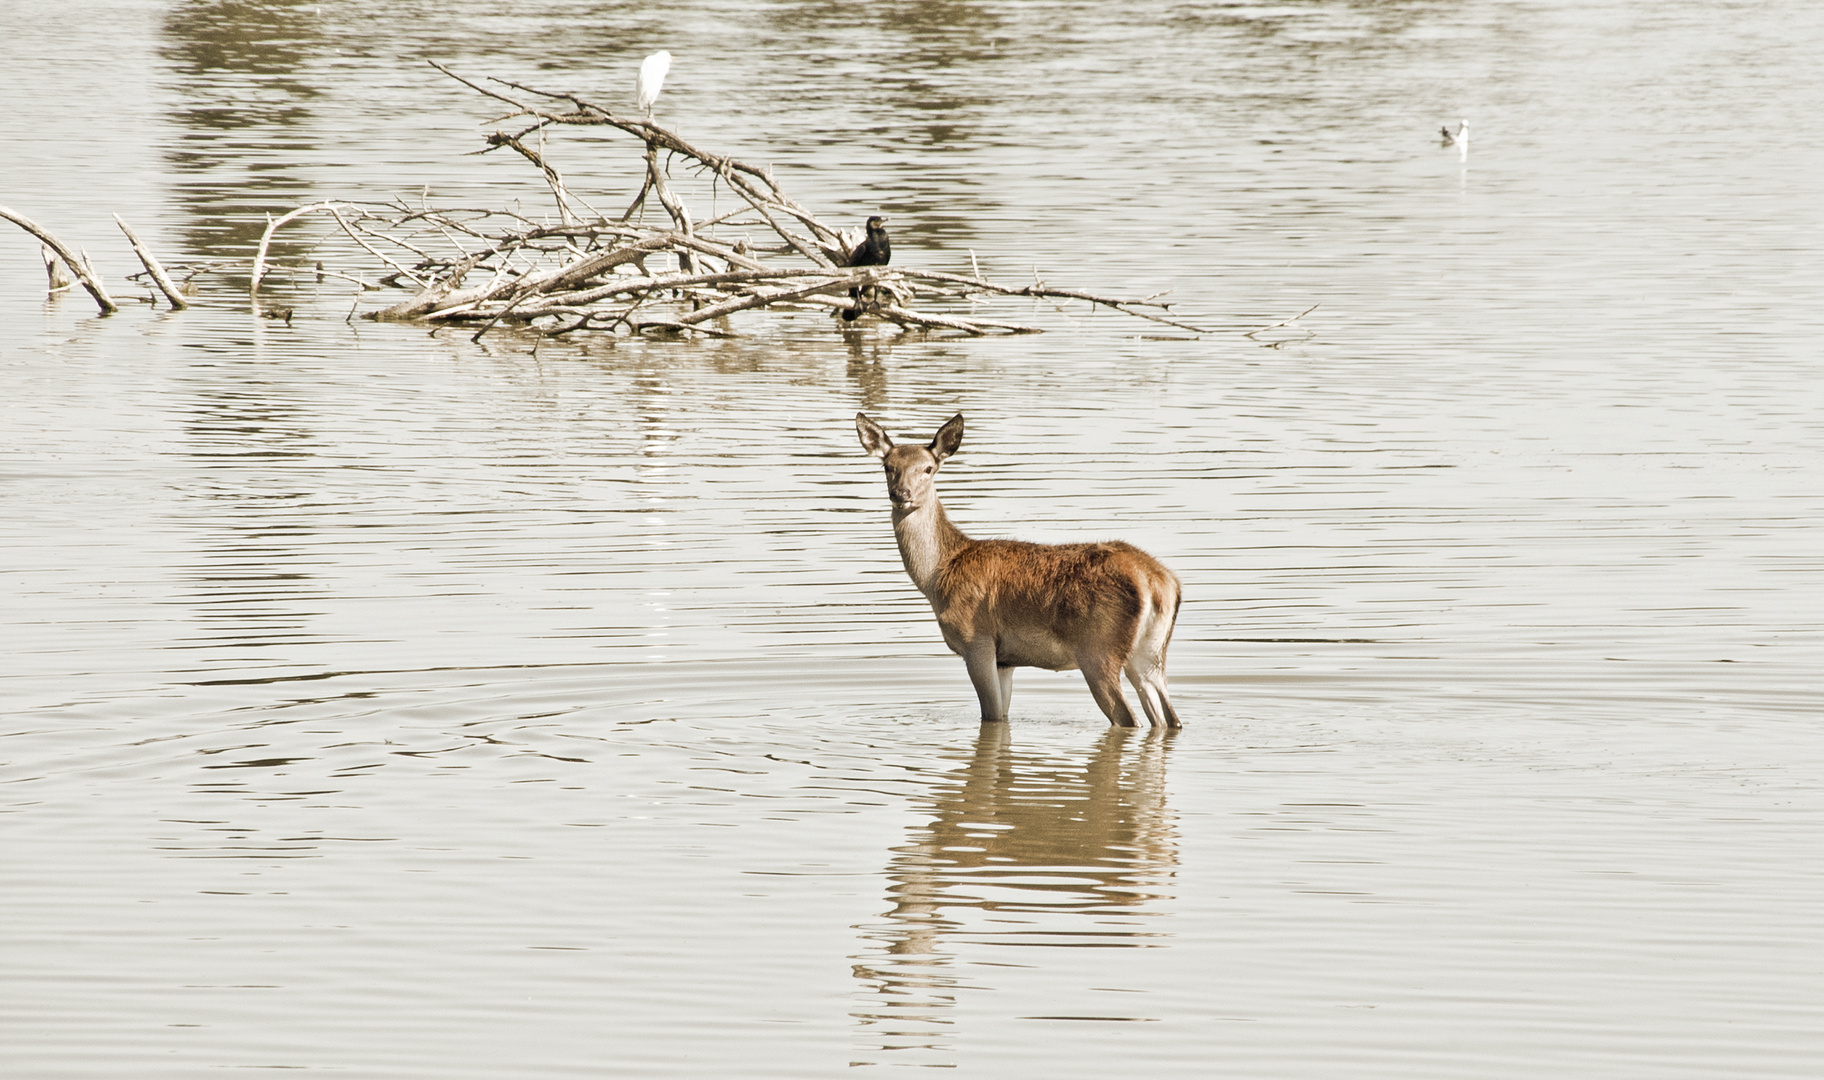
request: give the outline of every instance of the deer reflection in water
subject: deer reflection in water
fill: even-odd
[[[935,777],[915,803],[936,819],[912,827],[887,864],[889,909],[881,920],[856,927],[877,947],[857,957],[854,972],[873,993],[854,1014],[865,1040],[879,1050],[939,1050],[958,992],[969,987],[957,970],[957,953],[974,945],[1134,948],[1162,947],[1168,937],[1137,919],[1150,901],[1165,899],[1177,864],[1176,836],[1164,797],[1166,756],[1174,731],[1107,728],[1086,763],[1078,756],[1016,749],[1006,723],[984,723],[970,751],[956,753],[962,764]],[[1021,952],[1020,960],[1043,962],[1039,954]]]

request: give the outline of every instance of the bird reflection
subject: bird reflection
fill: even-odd
[[[1089,758],[1018,749],[1012,745],[1009,724],[985,724],[962,764],[937,776],[915,804],[935,819],[912,827],[887,864],[889,908],[882,920],[857,927],[874,947],[858,957],[853,973],[872,991],[866,1004],[854,1013],[866,1041],[883,1050],[941,1049],[950,1007],[967,982],[957,969],[959,951],[979,945],[1121,948],[1162,947],[1166,936],[1143,921],[1149,902],[1165,898],[1177,863],[1175,830],[1164,799],[1165,757],[1174,733],[1159,728],[1143,734],[1115,727],[1102,734]],[[1023,962],[1041,955],[1022,952]]]

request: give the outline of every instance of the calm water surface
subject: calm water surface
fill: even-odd
[[[1820,361],[1824,18],[1807,3],[1574,3],[381,5],[24,1],[4,16],[1,201],[87,248],[124,298],[134,263],[108,217],[120,212],[172,262],[247,259],[268,214],[323,197],[551,207],[522,164],[469,154],[498,112],[423,60],[627,104],[639,56],[666,47],[677,57],[658,114],[703,145],[773,165],[788,191],[835,222],[890,213],[899,263],[1139,295],[1167,289],[1203,336],[1072,307],[989,305],[1048,334],[977,341],[834,329],[824,316],[755,317],[729,342],[483,340],[346,319],[375,300],[305,274],[277,281],[292,324],[250,317],[233,270],[201,277],[201,306],[176,315],[138,301],[102,320],[81,293],[46,303],[34,245],[9,226],[0,250],[0,630],[0,1073],[28,1078],[179,1077],[282,1068],[372,1077],[821,1077],[930,1066],[985,1077],[1812,1078],[1824,1068],[1824,876],[1819,870],[1824,361]],[[952,516],[976,535],[1129,538],[1173,565],[1187,585],[1171,668],[1182,733],[1108,731],[1076,675],[1021,671],[1009,726],[979,727],[969,683],[898,564],[879,473],[852,433],[858,408],[920,437],[960,409],[970,430],[944,484]],[[624,141],[571,134],[552,143],[572,186],[611,208],[629,200],[638,160]],[[279,245],[286,262],[348,255],[305,225]],[[1435,136],[1463,117],[1475,133],[1467,161]]]

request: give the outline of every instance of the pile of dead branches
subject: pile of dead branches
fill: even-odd
[[[648,117],[621,116],[574,93],[541,90],[503,80],[475,81],[434,63],[448,77],[509,106],[479,152],[511,151],[537,168],[556,205],[542,220],[507,209],[338,201],[311,203],[269,221],[251,266],[250,295],[256,314],[291,313],[261,300],[262,285],[277,275],[345,278],[366,292],[405,289],[406,297],[364,314],[371,319],[471,326],[476,339],[503,324],[547,335],[601,332],[737,335],[731,315],[756,309],[827,310],[839,326],[869,315],[905,328],[959,331],[970,334],[1038,332],[1040,328],[978,315],[979,301],[993,295],[1088,303],[1194,332],[1207,332],[1167,316],[1168,306],[1156,297],[1121,299],[1034,283],[1012,287],[982,277],[901,266],[850,266],[862,230],[838,231],[789,197],[767,169],[703,150]],[[599,211],[568,185],[546,151],[550,136],[560,128],[615,128],[639,141],[644,160],[630,203],[617,215]],[[332,222],[352,263],[331,265],[320,259],[295,265],[267,259],[276,233],[288,224],[313,215]],[[58,251],[107,312],[112,306],[83,254],[66,252],[38,227],[1,209]],[[687,173],[697,199],[708,191],[713,213],[694,217],[672,183],[676,173]],[[150,276],[163,278],[155,259],[134,240]],[[725,197],[735,209],[719,216],[712,207]],[[176,290],[161,287],[176,306],[183,302]]]
[[[786,194],[767,169],[701,149],[648,117],[623,116],[570,92],[545,91],[502,80],[475,81],[433,64],[453,79],[512,108],[497,120],[484,152],[511,150],[537,168],[554,202],[554,216],[539,222],[502,210],[453,210],[404,205],[312,204],[272,223],[256,260],[253,289],[257,296],[267,241],[284,220],[313,211],[331,215],[344,233],[387,267],[380,284],[411,289],[411,296],[369,314],[373,318],[477,325],[476,337],[503,322],[557,336],[586,330],[734,335],[730,315],[760,308],[824,309],[848,322],[866,313],[908,328],[955,330],[973,334],[1038,332],[1038,327],[980,317],[955,303],[983,293],[1082,301],[1195,331],[1164,316],[1167,306],[1154,298],[1126,300],[1033,284],[1005,287],[979,277],[902,267],[848,265],[862,233],[833,229]],[[644,149],[640,183],[625,211],[604,215],[568,186],[545,150],[549,134],[564,127],[613,128],[634,137]],[[681,169],[731,197],[733,213],[695,218],[670,180]],[[913,306],[928,299],[966,310],[962,316]],[[664,210],[657,226],[643,221],[651,200]],[[519,123],[511,133],[497,126]]]

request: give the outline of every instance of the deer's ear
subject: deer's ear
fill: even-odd
[[[882,428],[863,413],[856,413],[856,426],[861,444],[871,456],[882,457],[893,447],[892,440]]]
[[[962,440],[964,431],[964,417],[959,412],[943,425],[937,432],[928,448],[940,462],[946,459],[956,452]]]

